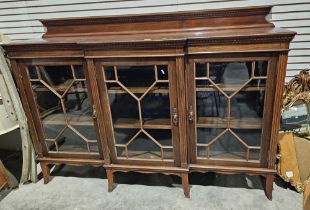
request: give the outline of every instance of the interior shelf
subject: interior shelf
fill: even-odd
[[[247,161],[246,157],[246,152],[237,152],[219,151],[212,151],[208,159],[207,156],[207,151],[204,152],[200,151],[197,158],[202,159],[226,160],[243,161]],[[255,162],[259,162],[259,158],[260,150],[255,150],[257,151],[251,151],[249,156],[249,160],[248,161]]]
[[[84,114],[78,115],[68,114],[67,117],[68,120],[70,125],[87,126],[93,126],[94,124],[93,119],[89,116]],[[66,121],[64,119],[64,115],[59,113],[60,114],[53,114],[48,116],[43,119],[43,124],[48,125],[65,125],[66,123]]]
[[[240,119],[231,119],[230,122],[230,128],[239,129],[261,129],[262,127],[262,119],[258,118],[242,118]],[[197,128],[226,128],[227,126],[227,118],[211,117],[198,117],[197,124]]]
[[[221,89],[221,90],[229,92],[233,92],[239,89],[242,85],[222,85],[218,84],[216,88],[215,86],[214,86],[196,85],[196,91],[199,92],[211,92],[220,91],[217,88],[217,87]],[[242,88],[242,91],[263,91],[265,90],[265,86],[244,86],[246,87]]]
[[[148,87],[127,87],[132,93],[136,93],[141,94],[145,93],[148,89]],[[169,93],[169,91],[168,87],[154,87],[148,92],[155,93]],[[108,93],[117,93],[115,94],[122,93],[127,93],[123,88],[119,87],[111,87],[109,88],[108,89]]]
[[[169,118],[157,118],[159,119],[155,119],[145,120],[143,123],[143,128],[148,129],[171,129],[171,122]],[[137,119],[123,118],[119,118],[114,121],[114,128],[134,128],[139,129],[140,127],[140,121]]]
[[[154,160],[161,160],[161,155],[160,151],[136,151],[128,150],[128,157],[133,159],[137,159]],[[169,160],[173,159],[173,151],[164,151],[164,159]],[[121,158],[126,158],[126,154],[127,153],[123,152],[118,156]]]
[[[71,87],[69,91],[66,93],[82,93],[87,92],[87,88],[77,88]],[[69,87],[52,87],[52,89],[59,93],[64,93],[67,89]],[[51,90],[45,87],[39,87],[41,88],[36,88],[35,91],[38,92],[47,92],[51,91]]]

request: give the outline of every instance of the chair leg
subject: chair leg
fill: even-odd
[[[40,162],[40,164],[42,171],[44,182],[44,184],[47,184],[49,181],[50,173],[50,169],[48,164],[46,163],[44,163]]]
[[[112,192],[114,188],[114,177],[113,170],[111,170],[107,169],[106,172],[108,180],[108,192]]]
[[[274,184],[274,175],[266,175],[265,180],[265,193],[268,199],[271,200],[272,200],[273,182]]]
[[[181,176],[183,189],[185,197],[188,198],[190,197],[190,190],[189,186],[188,173],[182,173]]]

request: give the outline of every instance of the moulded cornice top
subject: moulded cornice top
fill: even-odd
[[[184,47],[184,45],[216,45],[229,44],[256,43],[287,42],[291,41],[296,32],[277,28],[266,20],[266,16],[270,13],[271,7],[254,7],[212,10],[194,11],[154,14],[132,15],[105,17],[71,18],[62,19],[40,20],[47,30],[42,39],[19,42],[13,42],[6,46],[7,50],[19,50],[22,46],[27,45],[32,49],[38,49],[46,46],[58,48],[82,48],[86,47],[93,48],[103,47],[120,48],[143,48],[166,47]]]

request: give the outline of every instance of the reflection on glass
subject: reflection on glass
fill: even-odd
[[[197,80],[196,83],[196,105],[197,127],[207,125],[217,128],[218,126],[220,129],[224,121],[222,120],[227,118],[227,97],[218,89],[207,80]]]
[[[256,77],[261,76],[267,76],[268,62],[266,61],[256,61],[255,64],[254,76]]]
[[[41,117],[44,130],[45,140],[49,151],[60,152],[58,151],[71,152],[84,152],[89,153],[93,152],[98,153],[96,134],[93,121],[91,117],[91,112],[85,77],[83,67],[80,65],[69,66],[28,66],[28,72],[35,97],[37,106]]]
[[[309,133],[310,129],[309,110],[307,104],[301,101],[299,101],[291,107],[286,110],[282,113],[281,128],[281,130],[286,131],[290,130],[302,135],[302,134],[306,134]]]
[[[210,79],[222,90],[228,95],[232,94],[236,91],[247,81],[251,78],[252,64],[252,62],[231,62],[227,63],[223,62],[225,63],[210,63]]]
[[[170,104],[168,74],[168,65],[149,65],[147,66],[103,66],[103,74],[109,96],[109,101],[113,123],[116,152],[118,158],[133,159],[173,160],[173,153],[171,127],[170,114]]]
[[[239,62],[216,62],[196,63],[195,68],[196,94],[196,112],[197,142],[197,157],[204,159],[215,159],[247,161],[259,161],[260,156],[261,134],[264,105],[266,80],[268,61],[255,61]]]
[[[229,159],[246,159],[245,154],[247,150],[246,146],[241,143],[236,137],[229,132],[226,132],[216,141],[210,146],[210,158]]]

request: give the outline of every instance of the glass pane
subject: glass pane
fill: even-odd
[[[119,128],[115,128],[114,131],[115,143],[121,145],[125,146],[139,131],[139,129],[129,129]]]
[[[67,127],[61,135],[56,139],[58,146],[58,151],[62,151],[81,152],[87,152],[87,142],[73,131],[73,130]]]
[[[208,150],[208,146],[202,146],[198,145],[197,148],[197,157],[199,158],[203,158],[205,159],[209,157],[208,154],[209,154]]]
[[[220,129],[216,128],[197,128],[197,143],[200,144],[209,144],[211,140],[212,140],[218,136],[223,132],[226,130],[224,128]]]
[[[122,84],[128,88],[135,87],[148,87],[152,85],[154,83],[155,79],[155,71],[154,66],[118,66],[117,69],[118,79]]]
[[[82,65],[74,65],[73,68],[74,68],[75,78],[80,79],[85,79],[85,77],[84,70]]]
[[[164,148],[163,151],[163,158],[167,160],[173,160],[174,159],[173,154],[173,148]]]
[[[255,64],[254,76],[267,76],[268,62],[269,61],[256,61]]]
[[[146,130],[150,136],[154,138],[160,145],[165,146],[172,146],[172,137],[171,130],[155,129],[150,129]]]
[[[105,80],[115,80],[115,74],[114,67],[112,66],[105,66],[104,68],[104,72]]]
[[[73,81],[73,75],[72,71],[71,66],[38,66],[39,71],[42,79],[47,85],[51,87],[57,92],[61,95],[67,90],[72,83]]]
[[[213,62],[215,63],[210,63],[210,79],[222,90],[227,94],[229,95],[231,94],[243,85],[247,81],[251,78],[252,72],[252,62],[219,62],[221,63]]]
[[[242,129],[233,129],[234,133],[238,136],[249,146],[260,146],[261,144],[261,129],[246,129],[240,128]]]
[[[117,126],[122,126],[121,123],[130,122],[135,123],[133,122],[138,123],[139,119],[139,117],[138,102],[129,94],[125,92],[120,92],[113,91],[113,89],[110,85],[109,94],[109,100],[112,117],[113,123]],[[124,108],[124,105],[126,105],[126,108]]]
[[[230,114],[231,112],[231,119],[232,127],[235,128],[246,126],[247,127],[260,128],[262,123],[261,122],[263,114],[263,113],[265,94],[264,88],[262,89],[261,90],[259,86],[252,86],[252,88],[257,87],[257,89],[253,89],[253,91],[249,88],[246,87],[234,94],[230,101],[231,107]],[[253,122],[253,124],[249,123]]]
[[[256,160],[256,161],[260,160],[260,149],[249,149],[249,160]]]
[[[167,93],[149,93],[142,99],[141,104],[143,120],[148,121],[148,120],[157,119],[169,119],[170,115],[170,107],[169,94]]]
[[[207,71],[206,64],[204,63],[197,63],[195,69],[196,74],[195,72],[196,77],[207,77]]]
[[[128,154],[129,158],[148,159],[161,159],[161,152],[160,147],[147,136],[143,133],[140,133],[128,146]]]
[[[166,65],[158,65],[157,67],[157,71],[158,79],[161,80],[168,80],[168,66]]]
[[[83,152],[87,153],[94,152],[98,153],[97,140],[93,120],[91,116],[92,112],[86,85],[85,76],[81,71],[83,70],[81,65],[71,66],[38,66],[38,77],[43,79],[38,81],[32,81],[32,86],[36,101],[37,106],[42,120],[46,142],[49,150],[56,152],[62,151],[71,152]]]
[[[170,99],[169,94],[168,69],[167,65],[156,65],[152,66],[104,66],[103,71],[109,95],[109,101],[113,122],[115,140],[117,156],[121,158],[148,159],[162,160],[173,159],[172,139],[170,113]]]
[[[125,147],[116,147],[117,156],[120,157],[124,157],[125,159],[126,156]]]
[[[268,61],[257,61],[237,62],[227,62],[195,63],[195,70],[196,91],[197,147],[197,157],[207,159],[228,159],[241,161],[259,160],[264,103],[266,82],[266,78]],[[254,76],[260,76],[259,78]]]
[[[38,79],[37,68],[36,70],[35,66],[29,66],[28,69],[28,74],[30,79]]]
[[[207,80],[197,80],[196,83],[196,109],[197,123],[197,127],[204,127],[221,128],[225,128],[227,123],[227,96],[220,92],[218,88],[213,85]]]
[[[211,144],[210,149],[210,158],[217,159],[240,159],[245,160],[246,158],[246,154],[247,148],[234,136],[229,132],[227,132],[223,135],[217,140]]]

